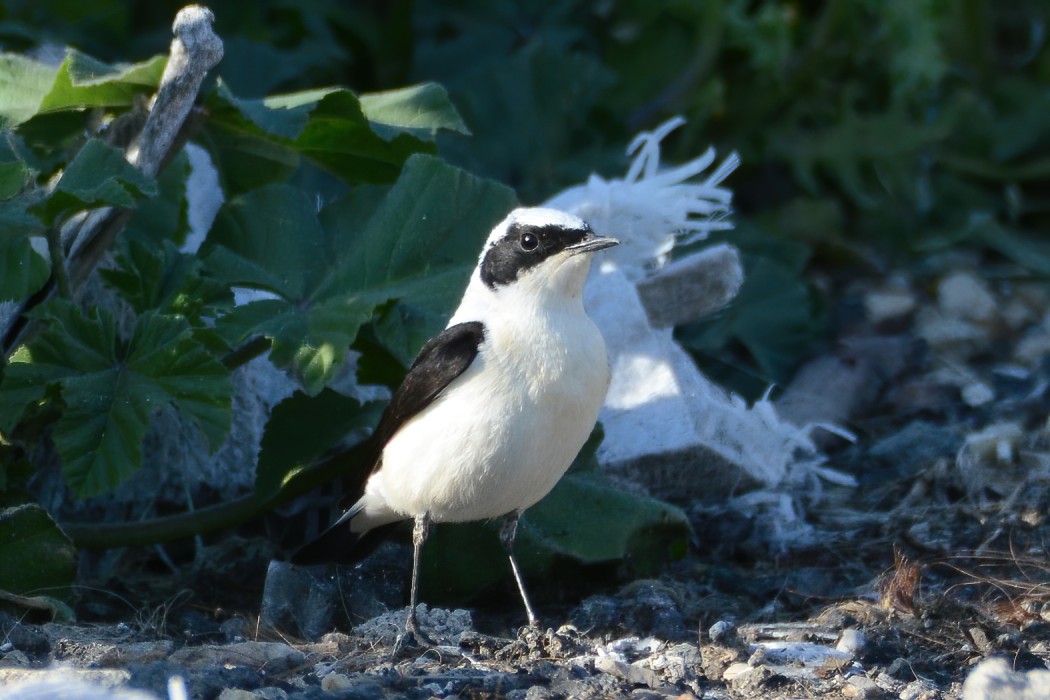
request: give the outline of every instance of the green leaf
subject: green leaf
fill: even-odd
[[[691,532],[687,516],[677,507],[618,488],[597,472],[568,473],[545,498],[522,515],[516,541],[515,552],[530,591],[572,583],[587,574],[588,570],[612,564],[637,576],[652,576],[665,564],[685,555]],[[423,571],[421,580],[425,598],[452,600],[470,599],[495,584],[509,581],[510,569],[498,540],[499,522],[438,526],[423,548]]]
[[[398,298],[426,311],[448,310],[464,286],[488,230],[513,204],[513,193],[498,184],[481,180],[429,156],[415,156],[406,163],[402,176],[388,192],[373,188],[360,188],[317,213],[314,204],[300,191],[278,185],[257,191],[225,205],[206,243],[211,249],[207,265],[229,285],[267,291],[278,298],[253,301],[233,310],[218,323],[235,344],[258,333],[275,340],[271,358],[278,366],[292,368],[308,393],[316,395],[338,370],[361,325],[371,318],[378,305]]]
[[[42,233],[44,226],[38,219],[27,211],[28,199],[20,197],[0,202],[0,301],[9,300],[20,300],[40,289],[47,280],[49,273],[49,263],[33,249],[30,243],[31,234]]]
[[[524,199],[541,200],[551,196],[559,189],[585,180],[595,167],[593,153],[587,160],[576,155],[602,142],[595,129],[593,111],[599,98],[614,82],[614,76],[595,57],[581,53],[557,50],[545,44],[531,44],[511,56],[486,57],[482,60],[470,59],[470,69],[449,77],[446,84],[454,101],[474,135],[468,139],[449,134],[439,140],[442,154],[473,171],[514,185]]]
[[[137,201],[134,213],[122,233],[121,238],[134,238],[152,245],[162,244],[166,242],[182,245],[185,241],[189,228],[186,186],[190,171],[189,159],[184,148],[176,154],[158,176],[156,183],[157,191],[156,195]]]
[[[128,162],[121,151],[97,139],[92,139],[87,142],[65,169],[53,193],[39,209],[48,224],[65,211],[88,206],[109,205],[132,208],[139,199],[157,194],[156,181],[144,174]]]
[[[440,129],[465,134],[470,133],[449,98],[445,88],[435,83],[423,83],[416,85],[384,92],[360,95],[360,104],[365,117],[371,122],[373,130],[386,140],[390,140],[405,130],[422,139],[433,139]]]
[[[221,81],[209,100],[212,117],[209,128],[216,131],[211,145],[219,147],[216,157],[219,162],[270,161],[282,166],[275,175],[287,174],[299,156],[306,156],[347,182],[386,183],[394,181],[407,157],[418,152],[434,152],[433,139],[438,130],[467,131],[442,87],[432,84],[423,84],[398,90],[359,97],[344,88],[326,88],[254,99],[238,98]],[[237,174],[245,171],[235,164]],[[247,186],[238,181],[239,189]]]
[[[356,400],[326,389],[313,397],[297,392],[273,408],[261,442],[256,474],[255,491],[257,497],[267,499],[277,494],[285,484],[332,447],[344,440],[359,441],[367,435],[365,430],[377,424],[382,407],[381,401],[362,404]]]
[[[0,128],[8,128],[24,123],[37,114],[94,107],[115,107],[132,105],[135,95],[152,92],[158,84],[167,60],[165,56],[157,56],[137,64],[113,66],[101,62],[75,50],[68,49],[64,61],[58,66],[51,65],[22,56],[10,54],[0,55]]]
[[[6,200],[18,193],[24,186],[28,178],[29,172],[21,162],[7,162],[5,163],[0,163],[0,200]]]
[[[771,383],[786,381],[802,359],[808,356],[825,331],[820,299],[801,277],[799,271],[788,267],[770,257],[759,257],[748,263],[744,285],[728,309],[717,317],[680,328],[675,337],[700,356],[701,366],[708,356],[717,356],[734,342],[741,343],[757,366],[760,387],[755,388],[760,395]],[[733,386],[747,396],[755,393],[742,387]]]
[[[26,121],[36,115],[44,98],[54,83],[57,68],[21,55],[3,53],[0,57],[0,128],[7,129]]]
[[[46,593],[52,597],[63,597],[68,594],[76,573],[76,553],[72,543],[54,522],[44,509],[35,504],[25,504],[18,506],[0,509],[0,560],[5,564],[0,569],[0,590],[19,595]]]
[[[231,388],[227,370],[195,339],[186,319],[149,312],[139,318],[128,340],[120,339],[112,316],[102,310],[84,316],[69,302],[55,302],[37,314],[51,325],[8,363],[0,390],[0,427],[8,431],[29,403],[41,400],[48,385],[58,387],[66,408],[54,426],[53,437],[68,485],[79,496],[88,497],[104,493],[128,478],[141,464],[141,443],[152,414],[163,405],[171,405],[199,427],[214,450],[221,443],[229,429]]]
[[[116,290],[141,315],[151,310],[182,315],[198,325],[202,315],[210,313],[218,306],[226,306],[232,301],[224,284],[203,275],[205,264],[196,256],[180,252],[171,242],[164,242],[158,247],[150,247],[140,241],[132,240],[121,245],[116,257],[116,267],[98,270],[100,275],[107,285]]]

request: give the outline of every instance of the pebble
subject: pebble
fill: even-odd
[[[863,651],[866,645],[866,635],[861,631],[853,628],[843,630],[839,640],[835,647],[838,651],[846,653],[855,658]]]
[[[718,644],[725,644],[730,642],[735,632],[735,626],[732,622],[725,620],[719,620],[710,627],[708,633],[711,642]]]
[[[887,696],[886,692],[871,679],[863,675],[856,675],[849,678],[842,690],[844,696],[851,698],[857,698],[861,700],[873,700]]]
[[[942,279],[938,287],[938,304],[942,312],[950,318],[981,323],[986,323],[996,319],[998,303],[982,279],[967,271],[959,271],[948,275]]]

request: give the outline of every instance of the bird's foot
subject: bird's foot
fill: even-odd
[[[430,636],[424,632],[419,624],[415,608],[410,608],[406,619],[404,632],[395,640],[394,651],[395,655],[406,645],[413,645],[428,648],[433,648],[439,646],[438,642]]]

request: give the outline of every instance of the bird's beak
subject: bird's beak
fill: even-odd
[[[571,246],[566,249],[573,255],[593,252],[614,246],[619,244],[619,241],[615,238],[588,233],[586,237],[581,242]]]

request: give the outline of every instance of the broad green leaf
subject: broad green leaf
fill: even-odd
[[[144,174],[128,162],[121,151],[97,139],[92,139],[87,142],[65,169],[53,193],[39,209],[46,222],[51,222],[60,214],[71,209],[95,205],[110,205],[132,208],[140,198],[152,196],[157,192],[156,181]]]
[[[317,394],[337,372],[361,325],[372,317],[377,306],[397,298],[432,313],[437,308],[446,313],[464,287],[487,231],[513,204],[513,195],[504,187],[469,175],[429,156],[415,156],[407,162],[400,180],[386,192],[375,188],[356,188],[351,195],[316,212],[315,205],[301,192],[281,185],[256,191],[225,205],[208,239],[210,268],[229,285],[264,290],[277,298],[257,300],[236,308],[219,323],[234,343],[259,333],[275,340],[271,360],[294,371],[309,394]]]
[[[362,404],[356,400],[327,389],[313,397],[298,392],[278,404],[272,410],[261,442],[256,474],[255,489],[256,496],[265,499],[276,495],[285,484],[324,453],[346,439],[358,442],[368,434],[364,431],[377,424],[382,406],[377,402]]]
[[[19,595],[46,594],[50,597],[60,598],[68,594],[76,573],[76,552],[71,541],[59,528],[44,509],[35,504],[25,504],[18,506],[0,509],[0,561],[5,562],[0,568],[0,590]]]
[[[0,129],[6,129],[26,121],[38,113],[41,103],[53,85],[58,69],[25,56],[13,54],[1,54],[0,59]]]
[[[180,150],[158,176],[156,182],[157,191],[155,195],[137,202],[131,218],[122,233],[120,238],[133,238],[151,245],[156,245],[168,242],[181,246],[185,241],[189,228],[188,211],[189,207],[186,190],[187,180],[190,174],[189,159],[185,150]]]
[[[136,95],[151,92],[158,85],[167,57],[159,56],[137,64],[114,66],[103,63],[73,49],[68,49],[64,61],[58,66],[50,65],[22,56],[10,54],[0,55],[0,128],[8,128],[21,124],[40,113],[95,107],[115,107],[131,105]]]
[[[116,258],[116,267],[98,270],[107,285],[117,290],[138,314],[143,314],[150,310],[179,314],[195,322],[218,305],[226,306],[232,300],[224,285],[203,275],[205,264],[196,256],[180,252],[168,241],[157,247],[150,247],[135,239],[122,244]]]
[[[512,56],[487,57],[481,61],[472,61],[469,70],[460,71],[457,77],[450,77],[446,85],[454,102],[473,133],[469,139],[454,134],[442,135],[440,142],[442,155],[471,170],[513,185],[523,197],[538,200],[553,196],[560,184],[564,187],[583,181],[596,168],[592,151],[587,159],[569,157],[596,147],[601,141],[594,129],[593,111],[599,98],[614,83],[614,76],[596,58],[585,54],[556,50],[545,44],[531,44]]]
[[[586,574],[588,567],[614,564],[636,575],[653,575],[665,564],[685,555],[690,534],[688,517],[677,507],[616,487],[597,471],[568,473],[546,497],[522,515],[514,551],[531,590],[543,589],[543,583],[568,583]],[[461,600],[473,597],[499,581],[509,581],[510,569],[498,540],[499,523],[471,523],[436,528],[423,550],[422,584],[425,597],[434,596],[449,600]]]
[[[53,438],[69,487],[82,498],[101,494],[127,479],[141,464],[141,443],[152,414],[163,405],[171,405],[199,427],[214,450],[221,443],[229,429],[231,388],[227,370],[195,339],[186,319],[149,312],[140,317],[127,340],[119,336],[112,316],[102,310],[84,316],[69,302],[55,302],[37,315],[49,322],[48,328],[11,359],[0,387],[0,427],[8,431],[28,404],[40,400],[48,386],[56,386],[66,407],[54,425]]]
[[[246,157],[249,162],[271,162],[285,166],[274,173],[271,182],[287,172],[299,156],[306,156],[347,182],[387,183],[395,180],[402,165],[414,152],[434,152],[433,139],[438,130],[466,131],[464,126],[442,87],[432,84],[423,84],[398,90],[359,97],[345,88],[326,88],[254,99],[236,97],[221,80],[209,101],[212,117],[209,128],[215,130],[211,143],[218,161],[235,164]],[[234,165],[235,173],[245,172],[242,167]]]
[[[8,161],[0,162],[0,200],[6,200],[18,194],[24,188],[33,172],[21,160],[12,160]]]
[[[19,197],[0,202],[0,301],[9,300],[20,300],[35,292],[42,287],[49,275],[49,266],[46,260],[37,253],[30,244],[30,235],[41,234],[44,228],[43,223],[27,211],[28,199]]]
[[[365,116],[371,123],[374,131],[389,141],[404,130],[424,139],[433,139],[439,130],[470,134],[449,98],[446,89],[435,83],[423,83],[390,91],[360,95],[360,105]]]
[[[738,295],[727,309],[716,317],[680,328],[676,333],[676,338],[700,357],[701,363],[735,343],[739,343],[746,349],[757,366],[759,387],[732,387],[745,395],[761,394],[770,384],[785,381],[821,338],[824,331],[824,321],[820,299],[800,277],[798,272],[769,257],[757,257],[746,265],[745,281]]]

